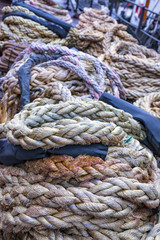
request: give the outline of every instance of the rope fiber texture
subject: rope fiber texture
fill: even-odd
[[[159,220],[155,210],[159,205],[160,195],[159,172],[156,161],[151,151],[138,142],[146,137],[144,129],[130,114],[97,100],[104,91],[108,90],[117,96],[124,97],[124,90],[119,78],[116,74],[107,64],[110,49],[121,39],[136,43],[134,39],[124,31],[125,27],[113,21],[110,28],[106,25],[102,25],[102,16],[95,11],[86,10],[81,19],[86,17],[87,21],[93,21],[98,30],[93,33],[93,27],[86,30],[71,29],[67,41],[76,46],[96,56],[105,53],[102,57],[106,65],[89,54],[71,50],[65,47],[34,43],[19,55],[11,70],[2,78],[4,95],[1,101],[0,116],[1,120],[0,131],[1,137],[7,137],[8,141],[16,145],[20,145],[27,150],[41,148],[45,149],[56,148],[73,144],[88,145],[92,143],[102,143],[108,147],[108,153],[104,162],[100,157],[92,157],[84,155],[74,158],[69,155],[52,155],[48,158],[32,161],[13,167],[6,167],[0,164],[0,227],[7,240],[47,240],[51,239],[58,240],[157,240],[159,236]],[[35,37],[34,32],[41,34],[39,38],[44,38],[46,42],[53,39],[48,30],[40,29],[38,25],[29,27],[27,20],[9,17],[2,24],[2,35],[6,31],[7,36],[15,38],[21,24],[22,25],[21,38],[27,36],[23,30],[24,26],[33,31],[28,36],[28,40]],[[20,112],[20,103],[21,93],[18,78],[27,65],[30,77],[30,103],[25,105]],[[139,48],[133,58],[145,58],[147,53],[150,57],[151,63],[158,62],[158,55]],[[149,79],[160,73],[149,65],[141,65],[141,73],[149,74]],[[99,17],[101,22],[97,24],[93,19]],[[17,26],[12,26],[13,20],[17,21]],[[133,71],[139,69],[135,63]],[[55,61],[55,55],[61,55]],[[112,21],[108,16],[108,24]],[[87,45],[89,41],[93,45]]]
[[[0,40],[3,41],[14,40],[20,42],[18,41],[22,41],[26,40],[30,43],[34,40],[38,40],[46,43],[51,42],[57,39],[58,40],[63,43],[63,40],[59,39],[59,38],[56,33],[53,32],[46,27],[36,22],[29,19],[26,19],[22,17],[18,16],[7,16],[1,23]],[[39,17],[32,12],[30,11],[26,8],[19,6],[8,6],[3,8],[3,10],[2,10],[4,14],[10,13],[18,11],[18,12],[22,12],[32,16],[35,16],[40,19],[45,20],[41,17]],[[65,15],[58,15],[57,17],[63,20],[64,16]],[[65,21],[69,18],[67,17]],[[57,13],[53,14],[56,15]]]
[[[125,31],[127,27],[123,25],[117,23],[112,17],[108,16],[108,10],[105,8],[101,10],[89,8],[84,8],[84,13],[80,15],[79,19],[81,20],[79,22],[75,29],[71,29],[67,37],[69,39],[69,43],[73,45],[77,48],[97,57],[106,52],[110,47],[113,43],[123,40],[136,43],[138,41],[135,39],[129,34]]]
[[[68,49],[68,48],[50,44],[44,44],[34,43],[33,45],[23,53],[19,62],[18,60],[12,68],[2,80],[3,83],[2,88],[4,95],[1,101],[1,110],[0,114],[1,118],[1,123],[11,119],[18,112],[20,107],[19,105],[20,91],[18,81],[18,76],[21,72],[21,67],[34,56],[37,56],[45,58],[43,63],[38,62],[36,66],[34,65],[31,72],[30,91],[30,100],[32,101],[38,97],[47,97],[58,101],[61,100],[72,99],[72,97],[82,98],[86,97],[95,98],[99,98],[104,91],[109,91],[117,96],[124,97],[123,87],[116,73],[108,66],[104,64],[94,57],[84,53]],[[58,53],[61,57],[56,60],[52,60],[48,61],[47,59],[51,59],[51,56],[57,55]],[[46,59],[44,56],[45,53]]]
[[[146,47],[127,42],[123,41],[112,45],[110,49],[102,56],[99,59],[109,64],[118,74],[125,88],[127,99],[132,102],[136,100],[141,97],[145,96],[147,94],[156,92],[160,91],[160,83],[159,85],[160,72],[159,68],[160,64],[160,55],[152,49],[147,49]]]
[[[134,103],[136,106],[141,108],[158,118],[160,119],[160,94],[159,92],[155,93],[157,92],[153,93],[151,93],[142,98],[140,98]]]
[[[121,24],[117,24],[117,23],[114,19],[107,15],[104,9],[100,10],[89,8],[85,8],[84,13],[80,15],[80,20],[76,28],[77,29],[71,29],[67,37],[70,44],[77,47],[77,48],[97,57],[102,61],[110,65],[116,71],[120,78],[125,88],[127,99],[128,101],[133,102],[139,98],[144,96],[149,93],[156,92],[160,91],[160,87],[159,80],[160,72],[159,68],[160,64],[160,55],[152,49],[147,49],[146,47],[138,45],[136,40],[131,35],[126,32],[127,27]]]
[[[153,227],[157,220],[157,216],[153,216],[152,208],[156,208],[159,204],[159,185],[157,182],[159,177],[155,160],[151,152],[146,149],[139,151],[139,147],[135,146],[135,139],[123,147],[114,146],[109,148],[109,152],[105,161],[98,157],[80,156],[76,158],[64,155],[60,156],[53,155],[49,158],[33,161],[29,161],[17,167],[6,167],[0,165],[1,172],[0,177],[1,195],[1,213],[0,217],[2,230],[6,232],[7,239],[28,239],[41,240],[53,239],[57,240],[61,239],[80,240],[78,239],[97,240],[105,239],[114,240],[136,240],[140,239],[151,240],[149,231],[153,231],[153,236],[157,235]]]
[[[25,2],[33,5],[34,6],[44,10],[52,14],[66,22],[71,23],[72,23],[72,20],[70,15],[69,14],[68,10],[65,10],[61,8],[59,10],[59,8],[58,4],[54,3],[50,5],[49,6],[48,2],[42,1],[41,2],[36,0],[32,1],[28,0],[30,1],[25,1]]]
[[[114,145],[115,144],[122,145],[126,137],[126,133],[131,134],[138,139],[145,139],[145,134],[140,124],[135,121],[130,114],[125,113],[121,110],[118,110],[102,102],[94,100],[88,99],[77,101],[68,101],[57,104],[46,103],[41,105],[41,100],[40,98],[37,107],[37,99],[36,104],[32,103],[26,106],[23,111],[15,115],[13,119],[5,124],[3,131],[3,133],[6,132],[6,136],[10,142],[17,145],[21,145],[25,149],[35,149],[40,147],[45,149],[56,148],[72,144],[80,144],[84,145],[92,143],[102,143],[107,146],[109,141]]]
[[[8,42],[4,42],[1,47],[2,55],[0,58],[0,71],[2,72],[6,72],[10,69],[11,65],[12,65],[19,54],[21,52],[26,48],[29,46],[24,42],[21,42],[17,43],[13,41],[6,41]]]

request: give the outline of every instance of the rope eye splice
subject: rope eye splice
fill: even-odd
[[[40,97],[59,98],[64,99],[68,96],[71,100],[72,93],[74,97],[89,97],[98,99],[105,90],[109,89],[110,81],[112,81],[110,88],[113,93],[121,97],[125,97],[123,87],[120,80],[112,69],[102,63],[94,57],[84,53],[76,51],[57,45],[34,43],[36,44],[31,44],[30,48],[26,49],[26,54],[21,55],[21,60],[16,63],[12,68],[12,72],[16,68],[16,78],[8,72],[3,85],[4,92],[5,92],[1,102],[1,122],[3,121],[10,120],[19,109],[19,105],[21,101],[21,107],[30,102],[30,97],[34,100],[35,98]],[[11,109],[13,106],[14,110],[6,110],[6,103]],[[14,84],[14,88],[10,88],[10,84]],[[37,88],[42,89],[42,91],[36,91]],[[11,103],[10,100],[10,96],[15,96],[15,98],[11,97]],[[31,67],[33,70],[34,74],[32,75]],[[20,95],[19,86],[21,91],[21,97]],[[39,74],[40,72],[44,72],[44,74]],[[19,97],[21,98],[19,103]],[[8,116],[5,114],[8,112]],[[30,89],[31,91],[31,97],[30,94]]]

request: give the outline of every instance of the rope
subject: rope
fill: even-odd
[[[69,22],[67,23],[72,23],[72,20],[69,14],[68,10],[60,9],[58,9],[58,5],[56,4],[49,6],[48,3],[36,1],[34,1],[36,0],[32,1],[32,6],[33,5],[50,13],[55,15],[57,17],[63,20],[64,21]],[[25,1],[26,3],[30,3],[31,1]]]
[[[23,42],[17,43],[13,41],[7,41],[9,42],[4,42],[2,46],[2,56],[0,58],[0,71],[5,72],[7,72],[8,71],[15,60],[16,58],[19,54],[21,52],[27,47],[27,44]]]
[[[68,37],[72,41],[77,48],[97,57],[106,52],[111,46],[113,44],[122,40],[137,43],[137,40],[135,39],[129,34],[125,31],[127,27],[123,25],[117,23],[112,17],[108,16],[108,11],[89,8],[84,8],[84,13],[80,15],[79,19],[81,19],[76,27],[76,31],[75,29],[70,30]],[[80,43],[80,41],[83,35],[84,35],[83,39],[83,43]],[[88,35],[91,36],[89,41],[88,39]],[[96,35],[99,36],[95,42],[96,36]]]
[[[160,96],[159,92],[157,93],[151,93],[142,98],[140,98],[134,103],[136,106],[141,108],[158,118],[160,118]]]
[[[91,98],[98,98],[106,88],[117,96],[125,97],[123,87],[118,76],[110,67],[87,53],[77,52],[64,47],[47,44],[34,43],[20,54],[11,69],[3,79],[2,77],[4,95],[1,102],[1,122],[0,129],[1,137],[7,137],[8,141],[21,146],[26,149],[36,149],[40,147],[44,149],[57,148],[72,144],[87,145],[100,142],[108,146],[108,153],[105,161],[98,157],[92,157],[85,155],[74,158],[68,155],[53,155],[47,158],[34,161],[30,161],[15,167],[6,167],[0,164],[0,194],[1,203],[0,225],[6,240],[46,240],[50,239],[61,240],[103,240],[157,240],[159,236],[159,220],[157,214],[153,214],[152,209],[158,208],[160,199],[159,176],[156,160],[151,152],[138,142],[146,137],[143,127],[128,114],[121,110],[116,109],[107,104]],[[137,46],[134,39],[125,32],[125,27],[118,24],[108,17],[108,23],[103,24],[105,12],[102,17],[98,10],[92,11],[85,9],[85,14],[81,18],[88,21],[99,19],[99,21],[93,23],[91,27],[83,31],[76,29],[71,29],[67,39],[63,43],[77,46],[81,49],[96,55],[104,54],[101,58],[113,65],[114,69],[123,69],[123,76],[132,78],[138,72],[139,78],[158,79],[159,71],[153,65],[159,61],[159,56],[153,52]],[[45,60],[31,67],[31,74],[30,89],[32,102],[24,107],[20,113],[19,105],[20,91],[18,83],[18,75],[22,66],[26,65],[27,61],[36,58],[40,54]],[[22,20],[17,21],[17,25],[13,26],[10,18],[7,24],[3,23],[0,38],[5,39],[7,35],[19,38],[17,34],[20,25],[22,25],[21,38],[25,37],[25,26],[28,36],[27,40],[38,36],[47,42],[51,37],[47,30],[45,34],[39,30],[37,25],[31,28]],[[134,46],[123,48],[116,44],[122,40],[134,42]],[[61,55],[57,60],[52,60],[52,55]],[[129,67],[133,72],[127,75]],[[112,62],[112,55],[116,58]],[[94,27],[97,31],[93,32]]]
[[[118,144],[122,145],[125,140],[126,136],[125,132],[134,136],[140,139],[144,139],[145,135],[140,126],[135,120],[133,120],[130,114],[125,114],[122,110],[118,110],[101,102],[87,99],[89,100],[74,101],[68,101],[57,104],[47,104],[40,106],[35,106],[35,104],[27,105],[27,109],[15,115],[13,119],[5,124],[5,130],[8,140],[14,144],[19,145],[26,149],[33,149],[41,147],[45,149],[61,147],[72,144],[84,144],[97,143],[101,142],[107,146],[109,141],[114,145]]]
[[[87,54],[68,49],[69,48],[48,44],[49,45],[36,43],[32,44],[30,49],[26,49],[26,53],[21,60],[16,62],[15,64],[5,77],[2,79],[3,83],[2,88],[4,95],[1,101],[1,123],[6,121],[12,119],[15,114],[19,111],[19,105],[20,91],[18,81],[18,71],[20,71],[20,67],[34,54],[42,54],[42,56],[47,54],[54,55],[60,54],[62,57],[57,60],[45,62],[38,65],[32,68],[31,75],[30,87],[31,97],[31,102],[38,97],[46,97],[54,99],[61,99],[62,92],[67,92],[65,93],[71,100],[71,96],[79,98],[82,97],[98,98],[103,92],[109,90],[118,97],[120,92],[120,96],[123,97],[124,95],[123,87],[118,77],[112,70],[110,67],[105,65],[97,59]]]
[[[38,23],[31,20],[16,16],[7,16],[9,17],[5,18],[1,24],[1,27],[0,40],[5,41],[11,40],[22,41],[26,40],[30,43],[35,39],[46,43],[51,42],[58,38],[58,36],[46,27],[41,25]],[[16,11],[18,11],[26,13],[30,15],[35,15],[34,13],[25,8],[18,6],[9,6],[3,8],[3,13],[7,14]],[[61,15],[62,17],[63,19],[63,15]],[[61,41],[64,42],[64,40]],[[42,19],[44,18],[39,18]]]
[[[101,60],[105,62],[110,64],[120,77],[124,86],[127,95],[127,99],[131,101],[135,101],[137,99],[146,95],[146,93],[156,92],[160,90],[159,85],[159,81],[160,73],[159,69],[160,55],[153,50],[148,49],[142,46],[141,46],[127,42],[119,42],[121,43],[113,44],[105,55],[100,57]]]
[[[3,229],[9,236],[9,232],[16,233],[17,239],[20,235],[22,240],[26,237],[29,239],[48,239],[52,237],[57,240],[61,237],[61,239],[95,239],[93,240],[107,239],[126,240],[131,239],[138,240],[140,237],[146,240],[149,232],[153,227],[156,217],[152,216],[151,208],[155,208],[159,203],[158,193],[156,189],[156,183],[158,175],[155,160],[152,155],[147,149],[139,151],[132,146],[125,146],[124,148],[118,147],[110,147],[105,163],[102,159],[97,157],[79,156],[75,159],[69,156],[52,156],[43,160],[29,161],[18,167],[8,167],[0,166],[1,170],[0,181],[2,190],[1,194],[3,209],[0,217]],[[128,160],[132,157],[132,161]],[[143,168],[147,165],[147,168]]]

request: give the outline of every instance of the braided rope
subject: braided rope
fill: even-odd
[[[9,39],[18,41],[27,40],[27,41],[32,43],[33,39],[38,39],[44,42],[50,42],[57,38],[58,38],[58,36],[47,28],[47,27],[41,25],[31,20],[16,16],[10,16],[6,18],[5,18],[2,23],[1,28],[0,40],[7,40]],[[36,15],[27,9],[19,6],[13,6],[9,7],[9,6],[3,8],[3,12],[6,13],[10,13],[15,11],[19,11],[32,15]]]
[[[51,14],[53,14],[57,17],[63,20],[64,21],[69,22],[67,23],[72,23],[72,20],[70,15],[69,14],[68,10],[60,9],[57,8],[58,6],[59,5],[55,6],[57,5],[53,6],[49,6],[45,3],[43,3],[45,2],[41,3],[38,1],[33,1],[32,4],[33,2],[34,6],[44,10]],[[25,1],[26,3],[30,3],[30,1]]]
[[[70,40],[71,38],[71,44],[75,45],[77,48],[82,50],[92,55],[96,56],[100,56],[100,55],[105,53],[111,46],[114,42],[118,42],[122,40],[137,43],[136,39],[135,39],[129,34],[124,30],[126,30],[126,26],[119,24],[117,24],[116,20],[115,20],[109,16],[107,11],[89,8],[85,8],[84,13],[80,15],[79,19],[81,20],[79,22],[75,29],[70,31],[68,37]],[[83,40],[83,44],[80,40],[84,35]],[[91,36],[90,37],[90,41],[88,41],[88,37],[87,35]],[[97,35],[97,39],[95,43],[95,41]]]
[[[7,72],[10,68],[13,63],[18,55],[19,55],[20,52],[24,50],[27,46],[27,44],[23,42],[17,43],[13,41],[7,41],[2,44],[2,56],[0,58],[0,71],[5,72]]]
[[[19,104],[20,92],[18,82],[18,78],[17,74],[20,68],[32,55],[37,54],[51,54],[49,55],[58,54],[63,56],[57,60],[45,62],[38,65],[32,68],[31,75],[30,89],[31,91],[31,102],[38,97],[44,97],[51,98],[56,100],[61,99],[60,95],[66,91],[69,100],[71,95],[75,97],[91,97],[98,98],[105,91],[109,90],[114,93],[118,98],[120,92],[121,98],[123,95],[123,87],[116,73],[112,71],[110,67],[105,65],[94,57],[84,53],[71,50],[65,47],[58,46],[50,44],[42,44],[34,43],[36,44],[31,44],[31,48],[27,49],[24,53],[21,54],[21,58],[15,64],[3,80],[3,88],[4,95],[1,101],[1,123],[6,121],[12,119],[15,113],[19,111]],[[65,89],[62,93],[62,85],[65,86]],[[56,86],[55,82],[59,83]],[[54,95],[56,92],[56,98]]]
[[[141,97],[145,96],[146,93],[156,92],[159,91],[159,78],[160,74],[159,67],[160,55],[153,50],[148,49],[144,47],[129,43],[125,42],[121,42],[111,46],[111,47],[105,55],[100,58],[101,60],[110,64],[115,70],[119,75],[124,85],[126,91],[127,97],[129,100],[133,101]]]
[[[4,19],[4,23],[8,24],[12,24],[14,21],[14,24],[18,24],[22,25],[21,24],[25,27],[29,27],[30,25],[30,28],[35,30],[41,35],[43,35],[50,38],[54,38],[58,36],[57,35],[51,31],[49,30],[44,26],[40,25],[40,24],[28,19],[27,20],[21,17],[14,16],[10,16]]]
[[[155,93],[151,93],[142,98],[140,98],[134,103],[136,106],[141,108],[158,118],[160,118],[160,96],[159,92]]]
[[[141,127],[136,121],[132,119],[131,115],[115,109],[107,104],[101,102],[87,99],[89,100],[82,100],[78,102],[72,101],[63,102],[58,104],[48,104],[44,104],[42,100],[42,107],[40,101],[37,106],[33,103],[26,106],[23,111],[15,115],[13,119],[5,124],[5,128],[6,136],[11,143],[20,145],[26,149],[34,149],[40,147],[47,149],[60,147],[72,144],[84,144],[97,143],[101,142],[107,146],[109,142],[114,145],[118,144],[122,145],[126,141],[127,133],[131,134],[136,137],[142,139],[145,137],[144,133],[141,129]]]
[[[15,233],[26,231],[35,239],[46,237],[46,239],[51,236],[58,240],[60,235],[63,240],[66,236],[70,239],[103,239],[110,239],[126,240],[132,238],[136,240],[140,237],[144,238],[153,226],[153,217],[150,208],[155,208],[159,203],[158,194],[156,189],[157,173],[152,154],[145,149],[139,152],[135,147],[133,152],[133,146],[127,146],[124,148],[116,147],[117,152],[111,147],[105,162],[97,157],[79,156],[75,159],[69,156],[54,156],[41,160],[31,161],[27,162],[19,167],[7,167],[1,166],[0,184],[2,189],[2,196],[3,213],[1,216],[1,221],[3,225],[3,231]],[[43,231],[38,233],[37,231],[42,225]],[[134,161],[130,162],[128,156],[132,157]],[[24,232],[22,239],[29,234]],[[139,156],[142,156],[142,162],[139,162]],[[146,163],[148,167],[144,170]],[[116,154],[115,159],[112,156]]]
[[[33,12],[26,8],[20,6],[16,6],[12,5],[14,6],[9,6],[3,7],[2,11],[5,15],[6,14],[16,11],[21,12],[23,12],[30,15],[34,15],[35,17],[35,14]]]
[[[106,73],[108,76],[111,82],[114,81],[114,87],[115,85],[118,87],[120,94],[121,97],[123,98],[125,94],[123,89],[123,85],[122,85],[120,80],[117,74],[106,64],[106,65],[101,62],[88,54],[84,54],[83,52],[79,52],[72,50],[68,49],[68,48],[54,45],[46,44],[33,43],[32,45],[31,43],[31,49],[37,53],[41,53],[47,52],[51,54],[56,54],[71,55],[78,56],[80,59],[85,60],[86,58],[89,60],[93,61],[95,67],[98,74],[101,74],[101,78],[102,77],[102,73],[101,66],[105,72],[106,70]],[[113,92],[115,93],[116,96],[116,90],[115,92],[113,88]],[[101,85],[100,82],[99,84]]]

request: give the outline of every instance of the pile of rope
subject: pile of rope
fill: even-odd
[[[29,46],[24,42],[21,42],[17,43],[13,41],[7,41],[9,42],[4,42],[1,46],[1,50],[2,56],[0,58],[0,71],[2,72],[6,72],[10,69],[11,65],[12,65],[19,54],[21,52],[26,48]]]
[[[70,33],[69,31],[69,36],[73,42],[73,43],[77,48],[97,57],[106,52],[110,47],[113,43],[123,40],[131,42],[137,43],[137,40],[135,39],[129,34],[125,31],[127,27],[123,25],[117,23],[112,17],[108,16],[108,12],[106,8],[100,10],[96,9],[88,8],[84,8],[84,13],[80,15],[79,19],[81,20],[79,22],[75,29],[71,29]],[[79,37],[79,42],[77,39],[78,35]]]
[[[61,44],[61,40],[57,34],[53,31],[51,31],[55,29],[52,25],[51,27],[52,22],[47,24],[45,19],[41,17],[38,16],[31,11],[24,7],[18,6],[7,6],[9,7],[4,7],[2,10],[5,15],[3,16],[6,16],[1,23],[0,28],[0,40],[3,41],[14,40],[19,42],[20,41],[28,41],[28,43],[34,42],[32,41],[34,40],[38,40],[46,43],[50,42],[54,42],[55,40],[59,40]],[[32,18],[32,17],[36,17],[37,20],[42,21],[43,21],[44,24],[31,20],[21,16],[16,15],[17,13],[28,14],[26,15]],[[64,19],[64,15],[62,14],[57,17]],[[63,30],[60,26],[62,35],[63,35]],[[66,45],[65,44],[62,39],[62,44]],[[8,15],[7,17],[7,14],[14,14],[12,15]],[[63,13],[66,14],[66,12]],[[60,31],[59,29],[58,32]]]
[[[160,55],[155,52],[154,50],[150,50],[143,46],[138,45],[136,40],[131,35],[126,32],[126,26],[117,23],[114,19],[107,15],[104,9],[100,10],[95,9],[85,8],[83,13],[80,17],[80,21],[76,28],[77,29],[71,29],[67,37],[68,41],[71,45],[92,55],[99,57],[99,59],[113,67],[119,75],[124,86],[126,91],[127,99],[132,102],[133,102],[137,99],[146,95],[146,93],[156,92],[160,90],[159,79],[160,73],[159,69],[160,63]]]
[[[68,10],[62,9],[58,4],[54,2],[46,1],[33,0],[33,1],[28,0],[24,2],[31,4],[36,7],[40,8],[52,14],[66,22],[71,23],[72,23],[72,20],[70,15],[69,14]]]
[[[136,40],[125,31],[126,27],[118,24],[107,15],[105,11],[85,9],[80,18],[80,22],[76,29],[71,28],[66,40],[59,41],[63,44],[76,47],[87,52],[76,51],[63,46],[40,43],[33,43],[20,54],[5,77],[1,78],[3,97],[0,102],[0,138],[6,138],[10,144],[16,145],[28,151],[42,149],[46,152],[50,149],[55,149],[67,146],[103,144],[108,150],[105,160],[99,157],[84,155],[78,155],[74,159],[69,152],[65,155],[49,155],[46,159],[32,160],[16,166],[8,167],[0,164],[0,228],[2,234],[0,238],[8,240],[46,240],[51,239],[64,240],[156,240],[160,238],[159,223],[159,217],[156,210],[160,203],[160,175],[155,158],[150,150],[139,142],[146,139],[146,133],[143,126],[129,114],[110,105],[98,100],[102,93],[107,91],[118,97],[125,98],[125,92],[119,77],[112,68],[108,66],[108,62],[119,74],[125,87],[128,99],[132,101],[148,91],[159,91],[159,79],[159,55],[154,52],[136,44]],[[11,38],[19,41],[25,38],[30,42],[36,38],[46,42],[58,39],[57,35],[43,26],[36,25],[30,20],[15,16],[10,16],[5,18],[1,26],[0,39]],[[4,8],[4,13],[20,11],[34,16],[34,13],[25,8],[18,6]],[[39,7],[44,5],[42,0],[32,2]],[[159,107],[159,99],[155,98],[153,107]],[[99,59],[93,57],[99,55]],[[86,21],[87,27],[83,26]]]
[[[125,88],[127,99],[133,102],[137,99],[146,95],[146,93],[151,93],[160,91],[160,86],[159,82],[160,74],[160,55],[153,50],[130,42],[121,41],[121,42],[112,45],[108,51],[102,56],[99,58],[104,62],[109,63],[116,71],[120,77],[121,80]]]
[[[86,155],[78,156],[74,158],[68,155],[52,155],[51,157],[39,160],[29,161],[16,167],[5,167],[0,164],[1,208],[1,216],[0,214],[1,227],[7,236],[15,239],[30,240],[64,239],[77,240],[81,239],[92,240],[99,240],[103,239],[116,240],[135,240],[142,239],[146,240],[157,239],[153,237],[159,233],[152,230],[158,220],[157,215],[153,215],[152,209],[158,207],[160,190],[159,185],[159,174],[155,159],[150,151],[139,143],[134,137],[130,138],[131,134],[136,137],[136,132],[142,133],[140,126],[128,113],[116,109],[105,103],[95,100],[88,99],[80,100],[75,99],[57,103],[50,99],[41,99],[26,105],[22,111],[14,116],[12,120],[5,124],[5,132],[8,140],[15,144],[19,144],[27,149],[35,149],[40,147],[47,149],[52,147],[57,148],[67,145],[74,144],[88,144],[101,142],[105,145],[109,146],[105,162],[100,157],[90,157]],[[126,125],[130,123],[130,127]]]
[[[38,39],[41,41],[45,42],[49,42],[57,38],[58,38],[58,36],[46,27],[39,24],[31,20],[16,16],[12,16],[5,18],[1,23],[0,40],[4,41],[11,40],[21,41],[26,40],[26,41],[31,42]],[[20,11],[28,14],[33,15],[33,13],[26,9],[18,6],[12,6],[10,7],[4,7],[2,11],[4,12],[2,13],[8,13],[16,11]]]
[[[136,106],[141,108],[158,118],[160,119],[160,94],[159,92],[155,93],[157,92],[153,93],[151,93],[142,98],[140,98],[134,103]]]
[[[24,69],[25,72],[29,71],[30,77],[30,95],[31,101],[39,97],[46,97],[54,100],[57,95],[57,102],[61,96],[65,100],[67,96],[79,98],[82,97],[99,98],[104,91],[108,91],[118,97],[124,98],[124,90],[119,78],[113,70],[107,65],[105,65],[96,58],[87,54],[56,45],[34,43],[20,55],[21,59],[19,59],[5,77],[1,79],[3,83],[2,87],[3,95],[0,106],[1,106],[0,112],[1,122],[5,122],[13,118],[13,117],[20,109],[20,98],[19,77],[21,73],[23,78],[22,68],[26,66],[27,62],[32,62],[33,64],[30,69]],[[54,56],[59,54],[58,60],[54,60]],[[27,81],[24,78],[22,82]]]

